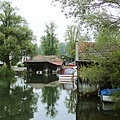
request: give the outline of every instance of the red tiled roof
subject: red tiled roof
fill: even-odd
[[[88,48],[93,46],[94,44],[94,42],[79,42],[78,45],[78,52],[82,53],[83,51],[83,53],[86,52],[87,52]]]

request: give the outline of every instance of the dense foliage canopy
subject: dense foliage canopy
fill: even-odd
[[[0,61],[1,61],[7,64],[9,68],[12,65],[10,64],[14,64],[19,61],[20,61],[23,56],[32,56],[34,52],[35,47],[33,43],[31,42],[36,39],[35,38],[33,35],[32,31],[29,28],[27,24],[26,20],[19,15],[17,15],[17,8],[12,7],[12,4],[10,2],[3,1],[0,5]]]

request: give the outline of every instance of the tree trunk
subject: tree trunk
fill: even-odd
[[[11,68],[9,57],[8,55],[5,60],[5,62],[8,68]]]

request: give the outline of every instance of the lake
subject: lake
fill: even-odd
[[[92,96],[86,97],[88,96],[81,97],[77,96],[76,90],[74,90],[74,86],[72,84],[68,84],[66,83],[60,84],[58,80],[58,75],[54,74],[50,75],[46,75],[38,74],[40,75],[33,74],[35,75],[29,75],[22,77],[16,76],[14,77],[18,80],[14,83],[9,83],[8,80],[4,80],[4,82],[0,81],[0,120],[119,120],[118,118],[119,116],[112,111],[113,104],[102,104],[97,96]]]

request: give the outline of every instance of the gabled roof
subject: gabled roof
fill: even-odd
[[[52,64],[58,65],[62,65],[63,62],[62,59],[61,59],[56,56],[48,56],[36,55],[38,56],[34,56],[32,60],[25,61],[28,63],[29,62],[37,62],[35,63],[40,62],[38,63],[43,62],[48,62]]]

